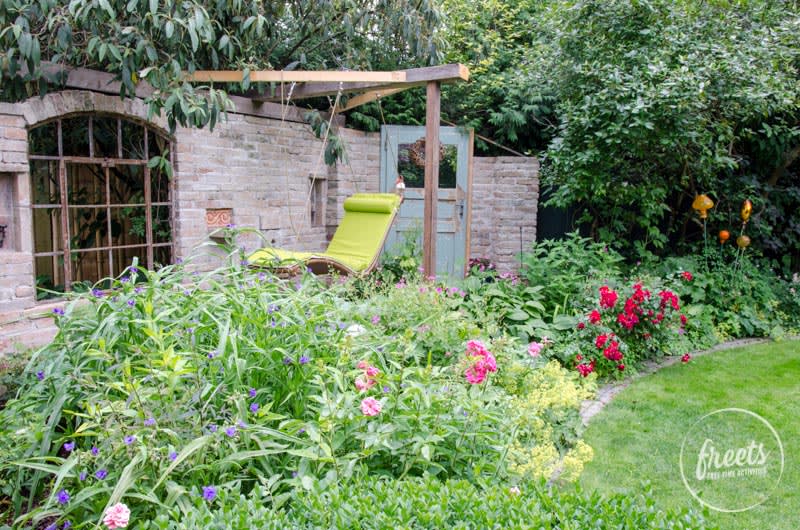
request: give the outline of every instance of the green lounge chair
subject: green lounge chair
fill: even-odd
[[[266,247],[258,250],[249,256],[248,261],[254,267],[270,268],[282,275],[296,275],[302,267],[307,267],[315,274],[328,274],[332,272],[347,275],[357,275],[369,273],[376,267],[380,253],[400,205],[400,196],[390,193],[368,194],[355,194],[344,201],[344,216],[328,246],[327,250],[321,253],[292,251],[278,248]]]

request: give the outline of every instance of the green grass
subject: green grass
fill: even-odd
[[[797,412],[800,401],[800,342],[792,341],[739,348],[698,357],[686,365],[678,364],[636,381],[615,398],[606,409],[593,418],[585,434],[585,439],[595,450],[594,460],[588,465],[581,479],[583,486],[611,494],[639,491],[644,480],[652,484],[656,501],[661,508],[704,507],[689,494],[682,481],[679,464],[680,447],[685,435],[699,418],[717,409],[735,407],[749,410],[765,418],[780,435],[785,455],[785,468],[780,484],[770,498],[758,507],[740,513],[726,513],[708,510],[707,521],[723,530],[734,529],[750,530],[764,528],[794,530],[800,528],[800,430]],[[747,495],[746,486],[740,495]]]

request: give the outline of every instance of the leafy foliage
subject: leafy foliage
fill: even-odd
[[[75,298],[58,318],[59,332],[54,342],[32,356],[17,396],[0,413],[0,497],[18,525],[70,520],[95,521],[114,503],[125,498],[138,521],[172,509],[189,514],[196,493],[209,486],[245,495],[258,485],[269,490],[276,508],[298,489],[329,488],[341,481],[368,476],[401,477],[431,475],[481,481],[510,479],[523,475],[550,477],[562,458],[570,472],[561,478],[574,479],[592,452],[578,443],[580,403],[591,395],[593,384],[545,359],[532,359],[517,340],[499,336],[487,344],[498,370],[479,382],[469,382],[464,375],[476,360],[465,353],[465,343],[482,335],[481,325],[459,309],[462,292],[431,282],[375,286],[373,291],[338,283],[329,287],[309,275],[286,282],[247,267],[236,248],[229,265],[202,275],[191,273],[191,263],[168,266],[155,273],[130,267],[124,275]]]
[[[365,67],[435,60],[441,43],[436,30],[440,16],[435,4],[426,0],[412,3],[395,0],[381,0],[368,4],[352,0],[264,2],[195,0],[72,0],[68,2],[52,1],[10,0],[0,4],[0,60],[4,100],[19,100],[59,86],[63,79],[46,64],[87,67],[113,73],[121,83],[121,96],[133,96],[138,83],[145,80],[156,90],[147,100],[152,115],[163,110],[171,127],[178,125],[213,126],[231,105],[224,90],[194,86],[183,81],[183,72],[207,69],[269,69]],[[248,78],[234,89],[249,90]]]
[[[268,508],[271,498],[266,488],[257,488],[248,498],[224,491],[210,504],[196,495],[192,508],[185,514],[175,511],[135,526],[139,530],[177,530],[196,528],[243,530],[256,527],[266,529],[297,528],[353,528],[374,529],[397,528],[420,529],[512,528],[523,529],[591,528],[602,520],[603,527],[633,530],[654,529],[709,529],[700,514],[693,512],[665,512],[653,509],[650,488],[633,495],[614,495],[602,499],[598,493],[587,494],[577,489],[557,490],[536,482],[527,482],[521,485],[519,495],[504,487],[488,487],[484,489],[464,481],[439,481],[430,478],[412,479],[397,482],[371,477],[361,482],[347,482],[325,491],[296,492],[287,508],[277,511]]]

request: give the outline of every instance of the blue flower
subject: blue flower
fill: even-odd
[[[84,481],[86,479],[87,475],[88,474],[84,471],[79,474],[79,479],[80,481]]]
[[[390,391],[390,387],[388,386],[383,386],[382,390],[383,390],[384,393],[389,393]]]
[[[293,362],[291,358],[287,357],[284,357],[283,361],[282,361],[284,365],[288,365],[292,363]]]
[[[256,397],[257,393],[256,389],[254,388],[250,388],[248,393],[251,398],[252,398]]]
[[[96,471],[95,476],[97,479],[102,480],[106,478],[108,473],[106,469],[98,469],[100,470]]]
[[[72,524],[68,519],[67,521],[65,521],[63,526],[63,530],[68,530],[70,527],[71,529]]]
[[[213,501],[217,494],[216,488],[213,486],[204,486],[202,489],[203,493],[202,494],[203,499],[210,502]]]
[[[183,292],[183,293],[185,296],[189,296],[191,295],[191,291],[187,289],[186,288]]]
[[[69,452],[73,451],[75,447],[75,443],[74,441],[70,441],[63,444],[63,447],[65,451]]]
[[[44,528],[46,529],[44,530],[57,530],[57,526],[56,523],[53,523]]]
[[[61,308],[54,308],[52,311],[54,315],[63,316],[64,314],[64,310]]]
[[[237,430],[235,426],[231,426],[225,429],[225,434],[229,437],[233,437],[237,434]]]
[[[131,299],[130,299],[126,302],[129,307],[133,307],[135,304],[135,300]]]
[[[134,289],[134,293],[137,294],[141,294],[139,293],[143,292],[143,288],[141,287],[137,287]]]
[[[105,293],[101,290],[96,288],[91,290],[91,292],[93,296],[97,298],[101,298],[103,297]]]
[[[214,424],[210,424],[208,427],[208,430],[212,433],[213,433],[217,432],[218,427]]]
[[[124,443],[127,445],[131,445],[136,439],[137,438],[133,435],[129,435],[124,438]]]
[[[63,489],[57,493],[57,500],[60,504],[64,505],[68,503],[70,500],[70,496],[67,490]]]
[[[249,408],[252,413],[257,413],[259,409],[259,404],[256,402],[252,402]]]
[[[122,277],[120,280],[121,283],[128,283],[130,280],[130,278],[128,277]]]
[[[216,357],[217,353],[216,351],[212,351],[208,353],[207,356],[209,359],[213,359]]]
[[[95,446],[94,445],[91,449],[91,453],[93,456],[97,456],[99,453],[99,449]]]
[[[45,376],[44,372],[40,370],[36,372],[36,376],[39,381],[40,381],[44,380]]]
[[[264,272],[260,272],[257,276],[259,281],[263,281],[266,279],[266,275]]]
[[[145,420],[144,421],[144,425],[148,427],[151,427],[155,425],[156,424],[156,420],[152,417],[150,417]]]
[[[171,451],[168,456],[171,461],[175,461],[177,459],[178,455],[178,453],[174,451]]]
[[[304,355],[300,357],[299,362],[302,365],[307,364],[310,360],[310,358],[308,356]]]

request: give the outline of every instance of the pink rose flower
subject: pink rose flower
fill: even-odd
[[[355,381],[355,386],[359,392],[363,392],[369,389],[376,384],[375,380],[369,379],[365,381],[365,380],[361,378],[357,378]]]
[[[528,351],[529,355],[533,357],[537,357],[540,355],[544,345],[538,342],[531,342],[528,347]]]
[[[381,403],[373,397],[369,397],[362,400],[360,407],[363,414],[367,416],[374,416],[378,415],[381,411],[382,407]]]
[[[357,367],[358,368],[362,370],[366,369],[368,366],[368,365],[367,361],[363,360],[358,362]]]
[[[365,371],[366,375],[369,377],[373,377],[377,376],[380,372],[376,367],[372,366],[368,366]]]
[[[127,527],[131,513],[129,508],[123,503],[118,503],[108,509],[103,520],[104,524],[110,529],[123,528]]]
[[[477,365],[473,365],[468,368],[465,372],[465,376],[467,381],[471,384],[479,384],[485,380],[486,375],[486,371],[477,369]]]

